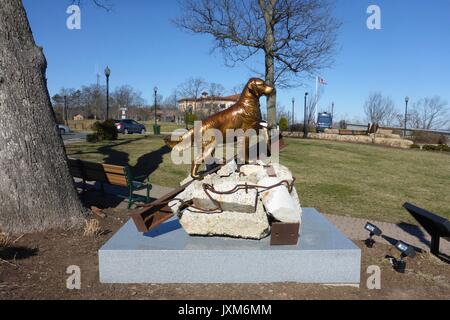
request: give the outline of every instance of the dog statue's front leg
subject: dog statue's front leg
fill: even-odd
[[[204,163],[207,158],[212,155],[217,145],[216,141],[217,140],[213,139],[212,140],[204,145],[202,149],[203,149],[200,155],[196,160],[192,162],[191,169],[191,176],[192,178],[197,180],[201,179],[201,177],[198,173],[200,167],[202,163]]]

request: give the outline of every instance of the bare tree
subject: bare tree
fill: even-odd
[[[202,92],[203,91],[207,89],[207,83],[201,78],[195,78],[191,77],[182,84],[180,85],[178,90],[183,98],[199,98]]]
[[[100,86],[96,84],[93,84],[88,86],[82,86],[80,92],[80,96],[78,100],[81,107],[85,116],[86,117],[92,119],[102,119],[106,112],[106,86]]]
[[[396,112],[394,103],[392,99],[388,97],[383,97],[382,92],[376,92],[370,94],[366,101],[364,105],[364,112],[366,117],[366,121],[372,123],[389,126],[393,124],[397,117],[397,112]]]
[[[408,115],[408,122],[411,127],[421,129],[443,129],[450,124],[450,110],[447,101],[442,100],[438,95],[433,97],[423,98],[414,104]]]
[[[265,70],[263,74],[268,84],[280,87],[292,86],[294,79],[301,75],[305,76],[314,74],[319,69],[330,66],[336,42],[336,35],[340,25],[331,15],[331,7],[328,0],[186,0],[181,3],[183,15],[174,21],[178,26],[191,32],[211,35],[215,40],[215,48],[223,51],[227,65],[232,66],[256,55],[260,52],[264,53]],[[268,125],[274,126],[276,122],[276,93],[267,98]]]
[[[316,99],[316,94],[310,94],[308,95],[309,99],[307,101],[307,124],[310,125],[311,125],[315,124],[316,120],[315,118],[317,106],[317,103],[318,99]]]
[[[123,85],[118,87],[112,92],[111,97],[112,102],[111,107],[111,111],[113,115],[119,115],[120,108],[128,108],[129,110],[128,114],[133,117],[133,108],[139,108],[143,107],[145,102],[140,91],[137,91],[128,85]]]
[[[210,96],[220,96],[224,94],[225,90],[225,89],[223,85],[218,83],[210,83],[209,86],[208,92]]]

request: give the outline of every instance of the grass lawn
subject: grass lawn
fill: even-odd
[[[280,159],[281,163],[289,167],[298,180],[296,186],[303,206],[314,207],[325,213],[335,214],[391,222],[414,222],[402,207],[403,202],[408,201],[449,218],[450,214],[450,155],[416,150],[404,150],[367,145],[315,140],[287,139],[288,146],[281,152]],[[190,165],[176,166],[172,164],[169,149],[163,145],[162,138],[153,136],[120,136],[118,141],[93,144],[87,143],[78,143],[67,146],[67,155],[89,161],[103,162],[121,165],[128,164],[133,167],[136,175],[149,174],[152,183],[176,188],[189,172]]]

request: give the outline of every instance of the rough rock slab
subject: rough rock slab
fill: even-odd
[[[200,213],[191,208],[184,210],[180,219],[181,224],[187,233],[191,235],[214,236],[218,236],[237,237],[247,239],[254,239],[258,240],[267,237],[270,232],[270,227],[266,213],[261,202],[258,201],[256,212],[252,213],[225,211],[221,213],[210,214]]]
[[[301,222],[301,205],[295,187],[291,195],[285,186],[281,186],[279,190],[270,190],[264,197],[258,196],[258,189],[241,189],[231,194],[219,194],[211,191],[205,192],[204,184],[210,184],[217,192],[227,192],[233,190],[238,185],[265,185],[264,180],[269,179],[267,171],[263,164],[255,165],[245,165],[240,167],[240,172],[234,171],[238,168],[233,161],[221,172],[207,176],[202,181],[195,181],[191,184],[173,201],[169,203],[173,213],[179,217],[181,224],[190,235],[239,237],[247,239],[261,239],[267,236],[271,230],[268,220],[268,215],[274,217],[277,221],[294,223]],[[276,182],[268,184],[272,185],[284,180],[290,183],[294,180],[288,168],[278,164],[272,164],[274,170],[277,175]],[[192,200],[193,205],[183,211],[180,210],[181,202]],[[271,199],[273,194],[283,194],[282,200],[275,195],[275,200]],[[221,208],[224,212],[220,211],[215,201],[219,202]],[[268,200],[263,206],[261,199]],[[197,209],[202,208],[205,212]]]
[[[314,209],[304,209],[304,222],[301,227],[299,241],[296,246],[279,246],[271,247],[269,237],[259,241],[239,239],[192,237],[185,232],[175,217],[144,236],[137,231],[131,220],[115,234],[99,251],[99,260],[100,282],[105,283],[276,283],[284,282],[340,284],[360,284],[361,250],[347,238],[321,214]]]
[[[301,223],[301,210],[300,205],[295,202],[299,199],[294,199],[289,192],[287,186],[282,185],[275,188],[260,193],[260,198],[265,208],[267,213],[280,222],[291,223]],[[268,177],[260,181],[258,185],[269,187],[281,182],[282,180],[279,178],[272,178]]]

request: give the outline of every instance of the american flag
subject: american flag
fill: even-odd
[[[322,85],[327,85],[327,84],[326,80],[322,78],[319,76],[318,77],[318,83]]]

